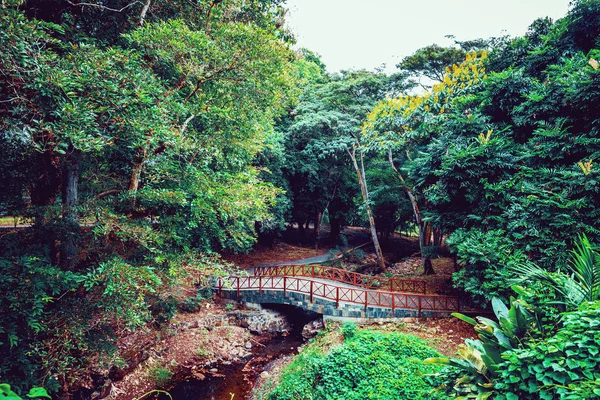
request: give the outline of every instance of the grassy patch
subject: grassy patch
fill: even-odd
[[[368,330],[358,330],[355,325],[345,324],[342,328],[344,339],[342,344],[334,348],[320,339],[305,348],[283,372],[278,387],[267,396],[268,400],[325,399],[344,399],[348,400],[371,399],[440,399],[444,397],[431,391],[439,384],[435,378],[427,375],[438,372],[440,366],[422,365],[422,359],[439,356],[438,352],[428,346],[427,343],[413,336],[396,332],[379,332]]]
[[[149,378],[159,387],[166,385],[170,380],[174,374],[170,370],[163,367],[153,367],[149,372]]]

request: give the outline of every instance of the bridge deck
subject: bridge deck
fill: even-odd
[[[289,304],[294,302],[301,307],[323,313],[323,310],[339,314],[336,310],[350,310],[354,313],[362,310],[361,317],[369,317],[367,312],[369,309],[380,318],[382,313],[391,316],[402,316],[413,315],[421,316],[425,312],[429,314],[443,313],[448,314],[452,312],[461,310],[461,304],[458,297],[395,292],[369,289],[354,286],[346,283],[333,281],[321,278],[286,276],[258,276],[254,275],[245,277],[230,277],[218,282],[219,293],[227,292],[229,297],[244,298],[250,298],[253,303],[277,302]]]

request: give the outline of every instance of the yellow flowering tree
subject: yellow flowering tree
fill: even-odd
[[[467,54],[463,62],[446,68],[446,72],[441,82],[433,86],[432,90],[418,95],[406,95],[382,100],[366,118],[362,128],[363,144],[367,149],[379,152],[387,157],[391,168],[411,202],[414,214],[414,219],[419,231],[419,242],[426,275],[434,272],[431,264],[429,246],[441,244],[442,235],[441,224],[436,225],[422,215],[427,203],[420,188],[424,185],[412,174],[407,172],[407,168],[414,160],[439,133],[450,128],[453,120],[466,118],[481,123],[477,115],[468,106],[486,76],[485,71],[486,51]],[[489,141],[491,132],[487,132]]]

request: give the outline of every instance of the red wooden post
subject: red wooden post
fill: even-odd
[[[236,295],[238,298],[240,295],[240,278],[238,277],[236,278],[237,282],[237,286]]]
[[[259,276],[259,295],[262,296],[262,276]]]
[[[339,287],[336,287],[336,308],[339,308]]]
[[[314,283],[311,279],[310,284],[310,303],[313,303],[313,283]]]
[[[357,282],[356,283],[356,278],[357,274],[355,273],[353,273],[353,278],[354,286],[356,286]]]
[[[368,293],[365,289],[363,292],[365,297],[364,302],[364,310],[366,313],[368,302]]]
[[[287,287],[286,282],[287,284],[286,276],[283,277],[284,295],[284,299],[286,296],[286,285]]]
[[[391,301],[392,309],[392,317],[395,317],[395,297],[394,293],[391,294],[392,298],[392,303]]]
[[[421,314],[422,304],[421,300],[422,300],[421,296],[419,296],[418,299],[418,318],[421,318]]]

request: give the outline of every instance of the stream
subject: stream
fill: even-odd
[[[315,319],[315,315],[309,315],[298,310],[289,308],[273,307],[277,310],[285,313],[291,326],[291,330],[286,336],[278,335],[260,345],[252,346],[252,356],[246,360],[238,363],[227,364],[223,363],[209,367],[218,369],[217,373],[207,373],[204,380],[190,379],[179,383],[169,390],[173,400],[237,400],[246,399],[261,372],[273,361],[283,356],[297,353],[297,348],[303,344],[302,329],[305,324]],[[168,396],[162,395],[159,400],[169,400]]]

